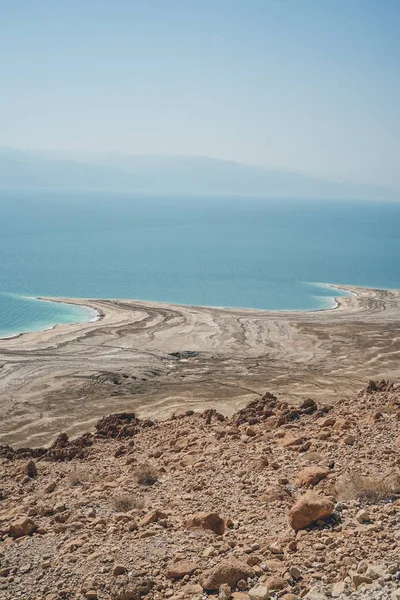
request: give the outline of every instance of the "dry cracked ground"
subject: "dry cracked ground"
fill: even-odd
[[[102,312],[103,318],[99,322],[59,327],[51,331],[31,333],[14,339],[0,340],[0,443],[35,446],[50,444],[61,430],[72,436],[93,429],[97,420],[104,415],[124,411],[135,411],[141,418],[168,418],[174,413],[215,408],[228,417],[255,397],[261,398],[265,389],[271,389],[295,405],[310,396],[322,403],[334,402],[337,397],[348,398],[375,376],[396,381],[400,380],[400,292],[395,290],[371,290],[360,288],[346,288],[357,296],[341,298],[339,309],[313,312],[272,312],[249,310],[189,307],[145,302],[100,300],[83,302]]]

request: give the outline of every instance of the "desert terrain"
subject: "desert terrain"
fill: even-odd
[[[368,380],[377,376],[393,380],[400,380],[400,291],[339,286],[353,294],[348,297],[339,297],[337,309],[308,312],[285,312],[196,307],[123,300],[63,299],[69,302],[90,306],[101,313],[101,319],[91,323],[59,326],[52,330],[25,334],[15,338],[0,340],[0,443],[18,446],[39,446],[49,444],[61,430],[72,436],[92,430],[96,421],[103,415],[127,410],[136,412],[142,418],[162,419],[191,410],[215,408],[227,417],[269,389],[293,405],[309,397],[325,404],[348,396],[367,384]]]

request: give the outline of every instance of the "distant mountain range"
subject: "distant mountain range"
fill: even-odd
[[[130,191],[142,191],[158,193],[225,194],[238,194],[311,198],[394,200],[400,199],[400,193],[384,188],[326,180],[288,171],[249,166],[234,162],[204,157],[165,155],[132,155],[114,152],[104,153],[42,152],[26,151],[0,146],[0,186],[95,189]]]

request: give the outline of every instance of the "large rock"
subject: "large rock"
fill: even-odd
[[[328,598],[324,593],[319,591],[320,590],[315,590],[311,589],[304,597],[305,600],[328,600]]]
[[[250,589],[248,593],[248,596],[250,600],[267,600],[271,597],[270,596],[269,592],[266,586],[261,584],[257,584],[257,585]]]
[[[200,512],[192,515],[187,518],[185,524],[187,529],[196,528],[206,529],[212,531],[218,535],[222,535],[225,530],[225,524],[223,519],[216,513],[210,513]]]
[[[197,568],[196,564],[186,559],[182,559],[173,563],[169,566],[167,570],[166,575],[168,579],[175,579],[182,578],[187,575],[191,575]]]
[[[296,486],[302,486],[307,487],[316,485],[322,480],[329,474],[329,470],[327,467],[317,466],[311,466],[305,468],[298,473],[296,479]]]
[[[139,524],[142,526],[146,526],[150,524],[155,523],[159,520],[162,519],[166,519],[167,515],[162,510],[156,509],[146,514],[143,518]]]
[[[305,494],[297,500],[297,501],[291,508],[289,514],[289,523],[292,528],[297,531],[303,529],[318,519],[328,518],[332,513],[334,509],[334,504],[328,499],[310,491]]]
[[[134,576],[126,576],[121,581],[121,578],[113,584],[110,591],[111,593],[111,600],[141,600],[143,596],[147,595],[154,585],[154,581],[146,577]]]
[[[246,580],[250,577],[254,577],[255,573],[252,567],[234,558],[222,560],[222,561],[212,568],[204,572],[200,582],[203,588],[208,591],[215,590],[219,590],[219,588],[222,584],[226,584],[233,588],[235,587],[238,581],[242,579]]]
[[[265,581],[264,584],[268,590],[269,591],[279,591],[285,589],[287,586],[287,582],[283,577],[277,576],[272,576]]]
[[[352,582],[356,589],[359,587],[363,584],[371,584],[373,581],[373,579],[367,575],[364,575],[351,570],[349,571],[349,575],[351,578]]]
[[[287,432],[280,442],[280,445],[285,448],[290,448],[295,446],[299,446],[304,443],[304,438],[300,436],[296,436],[291,433],[292,432]]]
[[[36,531],[37,527],[33,520],[27,517],[23,517],[11,523],[9,527],[9,533],[13,538],[17,538],[30,535]]]
[[[33,478],[37,476],[38,472],[37,473],[37,468],[35,463],[33,460],[29,460],[25,465],[24,464],[23,471],[28,477]]]

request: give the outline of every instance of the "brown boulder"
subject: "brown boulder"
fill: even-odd
[[[207,529],[212,531],[218,535],[222,535],[225,530],[225,524],[223,519],[216,513],[210,513],[200,512],[189,516],[186,520],[185,524],[186,528],[190,529],[195,528]]]
[[[32,459],[24,465],[23,469],[23,473],[25,473],[28,477],[33,478],[37,476],[38,472],[37,473],[37,468],[35,463]]]
[[[277,485],[271,485],[266,489],[264,493],[261,497],[261,501],[266,503],[278,501],[283,501],[291,499],[291,493],[288,489],[283,486]]]
[[[124,565],[118,564],[114,566],[113,571],[113,576],[118,576],[126,574],[128,570]]]
[[[250,577],[254,577],[255,573],[252,567],[234,558],[223,560],[221,562],[209,570],[205,571],[200,582],[203,588],[208,591],[219,589],[220,585],[227,584],[232,588],[236,587],[237,582],[242,579],[246,580]]]
[[[178,579],[183,577],[187,575],[191,575],[197,568],[197,565],[189,560],[183,559],[184,560],[179,560],[173,563],[169,566],[167,570],[166,575],[168,579]]]
[[[120,578],[114,582],[111,588],[111,600],[141,600],[143,596],[147,595],[154,585],[154,581],[148,578],[137,576],[127,576],[122,579]]]
[[[308,487],[309,486],[313,486],[317,484],[328,475],[329,471],[328,467],[316,466],[311,466],[305,468],[298,473],[296,479],[296,485]]]
[[[334,504],[328,499],[310,491],[305,494],[297,500],[295,504],[291,508],[289,514],[289,523],[292,528],[297,531],[303,529],[318,519],[323,519],[329,517],[332,513],[334,509]]]
[[[13,538],[17,538],[25,536],[30,535],[36,531],[37,526],[32,519],[24,517],[17,520],[10,524],[9,529],[9,533]]]
[[[294,436],[292,433],[288,432],[288,434],[287,432],[282,440],[281,439],[280,445],[285,448],[288,448],[296,446],[300,446],[304,441],[303,437],[298,436]]]
[[[141,527],[142,526],[146,526],[150,524],[154,523],[161,519],[166,519],[167,517],[166,513],[158,509],[156,509],[146,514],[140,522]]]
[[[269,578],[263,583],[269,592],[273,591],[277,591],[285,589],[287,587],[288,583],[283,577],[277,576],[273,576]]]

